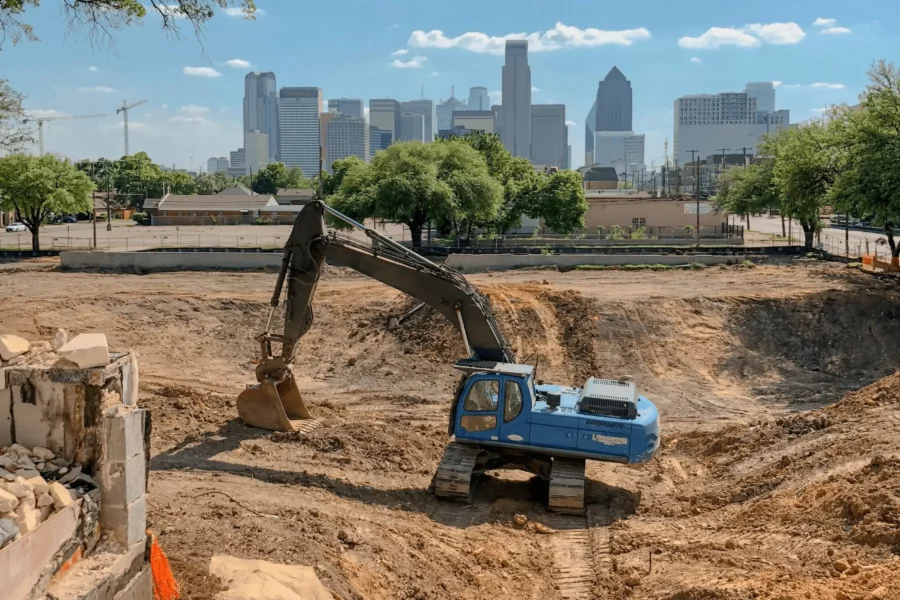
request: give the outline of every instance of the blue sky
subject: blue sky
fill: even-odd
[[[45,124],[45,150],[76,158],[119,157],[123,150],[121,123],[114,110],[125,98],[149,100],[130,115],[130,151],[145,150],[158,162],[194,168],[212,155],[225,155],[240,145],[243,77],[249,69],[276,72],[278,86],[320,86],[325,97],[391,97],[403,100],[418,98],[423,83],[426,98],[445,99],[454,85],[457,97],[466,97],[471,85],[500,91],[503,35],[530,33],[533,103],[565,103],[575,166],[583,163],[584,121],[600,81],[614,64],[631,80],[634,93],[634,128],[647,136],[646,161],[662,162],[664,138],[672,136],[673,100],[684,94],[742,90],[747,81],[777,81],[777,108],[790,108],[794,122],[814,117],[817,109],[841,102],[854,102],[866,83],[865,71],[876,58],[900,61],[900,3],[883,1],[767,0],[690,3],[650,0],[628,4],[580,0],[550,3],[527,0],[459,0],[437,3],[407,0],[345,0],[335,3],[282,0],[257,0],[261,13],[254,22],[222,13],[210,21],[200,43],[188,28],[178,40],[161,33],[157,16],[148,16],[143,26],[118,31],[114,49],[88,43],[78,31],[67,34],[57,1],[45,0],[42,7],[25,13],[41,41],[4,45],[0,55],[0,76],[28,96],[24,105],[38,114],[108,114],[104,118]]]

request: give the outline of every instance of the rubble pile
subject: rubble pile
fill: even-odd
[[[57,329],[51,341],[30,342],[16,335],[0,335],[0,366],[14,366],[27,363],[32,366],[50,366],[62,359],[67,366],[82,369],[109,365],[110,357],[106,336],[102,334],[80,334],[69,340],[67,332],[63,329]]]
[[[30,532],[56,512],[64,509],[80,497],[88,490],[96,488],[96,484],[90,476],[82,472],[82,468],[56,456],[51,450],[39,446],[29,449],[16,443],[0,450],[0,549],[16,539]]]

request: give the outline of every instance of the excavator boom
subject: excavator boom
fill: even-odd
[[[313,317],[312,300],[325,263],[351,268],[416,298],[443,314],[461,333],[471,358],[488,361],[515,363],[516,359],[496,321],[489,300],[454,269],[432,262],[401,245],[318,201],[313,201],[300,211],[284,250],[282,266],[270,304],[272,312],[278,306],[285,282],[287,286],[283,335],[269,333],[271,311],[265,332],[258,338],[263,356],[256,370],[258,384],[249,387],[239,396],[237,404],[240,417],[248,424],[266,429],[289,431],[305,427],[303,422],[312,418],[303,401],[292,372],[291,366],[299,339],[311,328]],[[369,239],[368,243],[348,235],[328,231],[325,218],[326,212],[345,224],[364,232]],[[280,352],[273,353],[272,342],[281,344]]]

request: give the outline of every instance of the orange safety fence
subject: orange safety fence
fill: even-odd
[[[154,600],[177,600],[180,598],[178,584],[171,570],[168,560],[159,543],[155,535],[148,531],[151,538],[150,562],[153,585]]]

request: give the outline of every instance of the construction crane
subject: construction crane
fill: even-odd
[[[42,117],[25,118],[22,123],[36,122],[38,126],[39,140],[39,148],[40,156],[44,156],[44,131],[43,126],[45,121],[52,121],[93,118],[97,118],[107,116],[103,114],[97,114],[93,115],[64,116]]]
[[[129,105],[127,104],[127,100],[123,102],[122,108],[117,108],[116,114],[123,113],[124,135],[124,155],[129,156],[128,122],[128,111],[138,106],[147,102],[147,99],[137,101]]]

